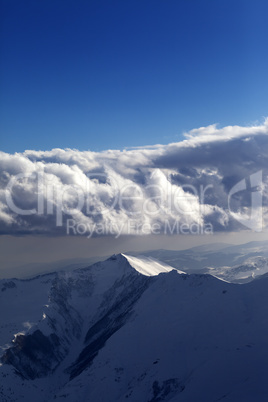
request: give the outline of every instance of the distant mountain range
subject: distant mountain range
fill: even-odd
[[[209,245],[198,246],[187,250],[181,250],[177,251],[173,250],[154,250],[143,253],[144,256],[150,256],[168,264],[175,268],[180,269],[189,274],[196,273],[210,274],[226,281],[236,283],[243,283],[248,282],[259,276],[268,272],[268,242],[262,241],[260,242],[252,242],[241,245],[230,245],[222,243],[217,243]]]

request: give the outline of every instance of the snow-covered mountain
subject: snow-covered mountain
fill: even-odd
[[[257,256],[255,257],[251,257],[247,259],[241,264],[233,266],[226,266],[214,268],[210,267],[207,268],[207,272],[216,277],[232,283],[240,283],[240,284],[252,281],[258,277],[268,273],[268,257]]]
[[[139,257],[120,254],[87,268],[69,272],[59,272],[41,276],[28,280],[0,280],[0,343],[2,350],[0,373],[0,401],[36,401],[45,402],[65,400],[69,402],[92,401],[142,401],[146,402],[167,401],[261,401],[267,401],[266,373],[268,361],[268,278],[266,274],[253,282],[242,285],[228,283],[210,275],[196,274],[188,275],[150,257]]]

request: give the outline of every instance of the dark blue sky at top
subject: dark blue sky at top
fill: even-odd
[[[250,124],[268,115],[268,2],[259,0],[99,0],[92,1],[73,0],[1,0],[0,22],[1,26],[1,62],[0,73],[1,87],[0,110],[1,150],[9,152],[22,151],[26,149],[76,148],[80,150],[97,150],[180,141],[183,132],[198,127],[216,123],[223,125]]]

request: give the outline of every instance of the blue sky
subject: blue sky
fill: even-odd
[[[1,65],[0,69],[1,89],[0,110],[1,150],[11,153],[28,149],[75,148],[81,150],[100,150],[179,141],[184,131],[218,122],[220,126],[252,124],[268,115],[268,26],[267,22],[268,4],[266,0],[128,0],[106,1],[56,0],[1,0]]]

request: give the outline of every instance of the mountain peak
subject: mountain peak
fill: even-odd
[[[185,273],[178,270],[164,262],[162,262],[152,257],[145,256],[141,255],[135,256],[130,255],[121,253],[117,254],[114,254],[105,261],[112,263],[114,269],[119,270],[119,267],[124,269],[131,269],[144,276],[156,276],[161,273],[166,273],[171,271],[175,269],[179,273]],[[100,262],[101,266],[107,265],[104,262]],[[111,270],[111,267],[107,269]]]

